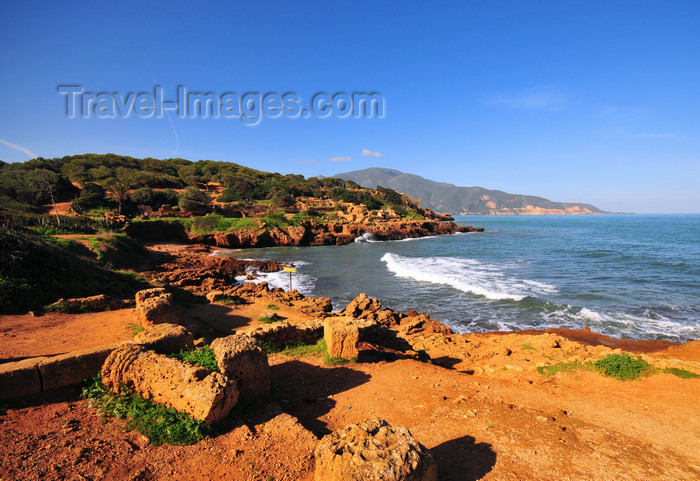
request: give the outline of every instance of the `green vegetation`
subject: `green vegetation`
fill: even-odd
[[[263,350],[269,354],[277,353],[292,357],[322,357],[326,365],[331,366],[338,366],[352,362],[356,362],[356,359],[333,358],[328,355],[327,346],[324,338],[320,338],[317,342],[312,344],[300,342],[291,343],[283,346],[279,346],[273,343],[262,341],[260,345]]]
[[[283,320],[283,318],[276,316],[261,316],[257,318],[259,322],[267,324],[284,321]]]
[[[118,419],[127,419],[126,425],[128,429],[134,429],[147,437],[153,445],[167,444],[180,445],[191,445],[208,436],[210,429],[206,424],[174,409],[159,405],[134,394],[117,394],[106,388],[99,375],[86,381],[86,385],[83,389],[83,396],[90,400],[90,406],[98,409],[106,415],[112,416]]]
[[[199,234],[208,234],[214,232],[225,232],[245,228],[254,228],[256,223],[256,218],[230,218],[224,217],[218,214],[209,214],[209,215],[194,218],[191,225],[191,230]]]
[[[39,309],[62,298],[85,297],[98,294],[105,294],[120,297],[132,297],[136,291],[150,287],[147,283],[136,276],[108,270],[28,230],[17,230],[0,227],[0,314],[21,313],[34,309]]]
[[[222,303],[228,305],[242,305],[247,304],[247,301],[241,297],[236,295],[231,295],[233,296],[224,296],[217,299],[216,302]]]
[[[634,359],[627,354],[611,354],[593,363],[595,369],[607,376],[613,377],[622,380],[630,380],[638,378],[643,375],[647,374],[651,374],[652,370],[650,364],[640,358]]]
[[[667,368],[662,370],[662,372],[674,375],[678,377],[683,379],[700,378],[700,375],[684,369],[674,368]]]
[[[90,312],[92,311],[88,305],[82,304],[71,304],[63,302],[59,302],[44,307],[43,310],[47,312],[51,312],[66,313],[74,314]]]
[[[215,358],[214,351],[208,346],[203,346],[192,350],[182,350],[175,354],[169,356],[191,364],[204,367],[212,370],[213,371],[219,372],[219,368]]]
[[[280,307],[274,304],[268,304],[267,307],[268,309],[273,310],[279,310],[280,308]]]
[[[146,330],[144,327],[139,324],[134,323],[130,323],[125,326],[125,328],[130,330],[132,334],[132,336],[135,336],[141,332],[145,332]]]
[[[529,344],[525,343],[526,344],[522,344],[522,346],[521,346],[523,350],[534,350],[536,349]]]
[[[549,365],[541,366],[537,368],[538,373],[548,378],[559,372],[568,373],[583,369],[587,369],[585,365],[578,362],[559,362],[554,365]]]

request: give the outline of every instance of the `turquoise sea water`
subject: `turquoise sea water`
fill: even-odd
[[[700,215],[601,215],[584,216],[457,217],[459,225],[485,226],[486,232],[389,242],[359,242],[346,246],[233,250],[220,251],[218,255],[255,259],[263,258],[293,262],[298,266],[292,286],[307,295],[331,297],[335,309],[341,309],[361,291],[379,299],[385,307],[403,311],[414,309],[427,313],[459,332],[558,327],[582,328],[588,326],[595,331],[616,337],[681,341],[700,339]],[[263,278],[273,286],[288,288],[288,273],[274,273]]]

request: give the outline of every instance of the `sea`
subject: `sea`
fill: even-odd
[[[617,338],[669,340],[679,342],[700,339],[700,214],[686,215],[496,216],[455,217],[456,224],[484,227],[486,231],[397,241],[374,241],[368,233],[347,246],[291,247],[221,250],[213,254],[243,259],[267,259],[285,262],[296,267],[296,273],[291,274],[291,286],[305,295],[330,297],[335,310],[340,310],[360,293],[379,299],[383,307],[405,312],[412,309],[427,313],[459,333],[555,328],[585,328]],[[277,272],[259,277],[273,287],[290,288],[290,273]]]

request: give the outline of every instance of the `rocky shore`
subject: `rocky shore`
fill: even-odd
[[[390,220],[374,223],[352,222],[330,222],[322,223],[311,221],[302,222],[297,226],[242,229],[230,232],[219,232],[207,234],[186,233],[189,242],[225,248],[252,248],[261,247],[343,245],[351,243],[364,234],[370,234],[375,240],[394,240],[470,232],[482,232],[483,228],[468,226],[459,226],[452,221],[436,220]],[[138,232],[133,230],[133,234],[146,239],[154,239],[154,234],[147,232],[148,224],[141,223]],[[154,224],[153,228],[161,228]],[[172,240],[175,235],[171,233]]]
[[[661,370],[672,369],[700,373],[700,340],[684,344],[613,339],[585,330],[559,330],[512,333],[456,334],[428,314],[411,311],[404,313],[383,308],[381,301],[361,294],[346,306],[332,306],[328,298],[308,298],[297,292],[270,288],[264,283],[233,284],[232,280],[252,267],[264,272],[279,270],[280,264],[211,257],[209,246],[162,244],[148,247],[159,256],[159,265],[146,266],[141,273],[173,293],[162,298],[178,306],[180,321],[201,344],[246,333],[259,341],[284,343],[309,342],[323,335],[325,319],[351,319],[359,329],[356,361],[338,366],[327,366],[320,357],[269,354],[270,400],[232,415],[212,437],[192,446],[152,446],[139,433],[123,431],[123,421],[100,422],[85,400],[78,400],[73,390],[49,392],[30,401],[0,405],[0,478],[53,479],[191,479],[312,480],[317,473],[343,472],[329,466],[321,438],[334,449],[345,449],[344,437],[325,437],[333,433],[354,433],[360,446],[381,430],[376,446],[393,444],[400,435],[411,451],[405,456],[432,479],[457,480],[496,479],[696,479],[700,474],[700,459],[695,448],[700,429],[692,420],[700,419],[700,379],[682,379]],[[26,343],[4,342],[0,347],[0,361],[51,354],[37,349],[51,345],[54,326],[91,317],[85,328],[61,331],[73,346],[94,347],[100,344],[101,330],[122,331],[136,319],[138,307],[98,313],[38,317],[2,316],[3,336],[27,336]],[[659,373],[634,381],[619,381],[589,370],[563,369],[599,359],[612,353],[629,353],[647,360]],[[375,459],[374,466],[387,466],[382,453],[351,451],[359,459]],[[261,316],[278,318],[271,325],[260,322]],[[543,368],[560,366],[553,374],[543,374]]]

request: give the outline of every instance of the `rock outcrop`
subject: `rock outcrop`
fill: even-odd
[[[157,403],[163,404],[210,424],[224,419],[235,405],[238,399],[238,392],[235,382],[220,373],[214,372],[206,368],[195,366],[145,349],[137,345],[126,345],[113,351],[107,358],[102,368],[102,382],[109,388],[117,392],[125,388]]]
[[[152,326],[150,329],[139,333],[134,337],[134,342],[141,345],[145,348],[163,354],[169,354],[178,352],[181,350],[189,350],[194,349],[194,339],[192,334],[183,326],[174,324],[165,323]]]
[[[229,248],[248,248],[282,246],[344,245],[351,243],[362,234],[371,233],[376,240],[395,240],[465,232],[481,231],[485,229],[468,226],[457,226],[454,222],[435,220],[397,220],[367,223],[361,222],[333,222],[321,223],[314,221],[305,221],[296,226],[289,226],[281,228],[261,225],[254,229],[243,229],[233,232],[217,233],[202,235],[190,233],[190,241]]]
[[[408,429],[401,427],[393,427],[381,418],[373,418],[359,424],[350,425],[341,430],[325,436],[318,445],[315,452],[316,462],[315,481],[437,481],[437,468],[429,451],[412,436]]]
[[[259,346],[254,338],[244,333],[240,333],[223,338],[218,338],[211,343],[211,348],[214,352],[219,369],[229,378],[236,381],[239,393],[239,398],[243,400],[254,399],[266,402],[270,397],[270,376],[267,355]]]
[[[103,294],[82,298],[60,299],[48,307],[49,309],[60,306],[70,310],[83,311],[103,311],[109,309],[121,309],[134,304],[131,304],[127,301],[110,297]]]
[[[162,288],[154,288],[137,292],[135,297],[136,301],[136,307],[134,311],[137,320],[140,325],[145,328],[164,323],[179,324],[183,321],[182,315],[173,300],[172,294],[167,292]]]
[[[343,315],[376,322],[378,325],[393,329],[406,334],[443,334],[447,335],[452,334],[452,330],[438,321],[423,313],[418,313],[414,309],[405,314],[388,309],[382,310],[380,302],[376,299],[370,298],[363,292],[356,298],[350,302],[342,312]]]

